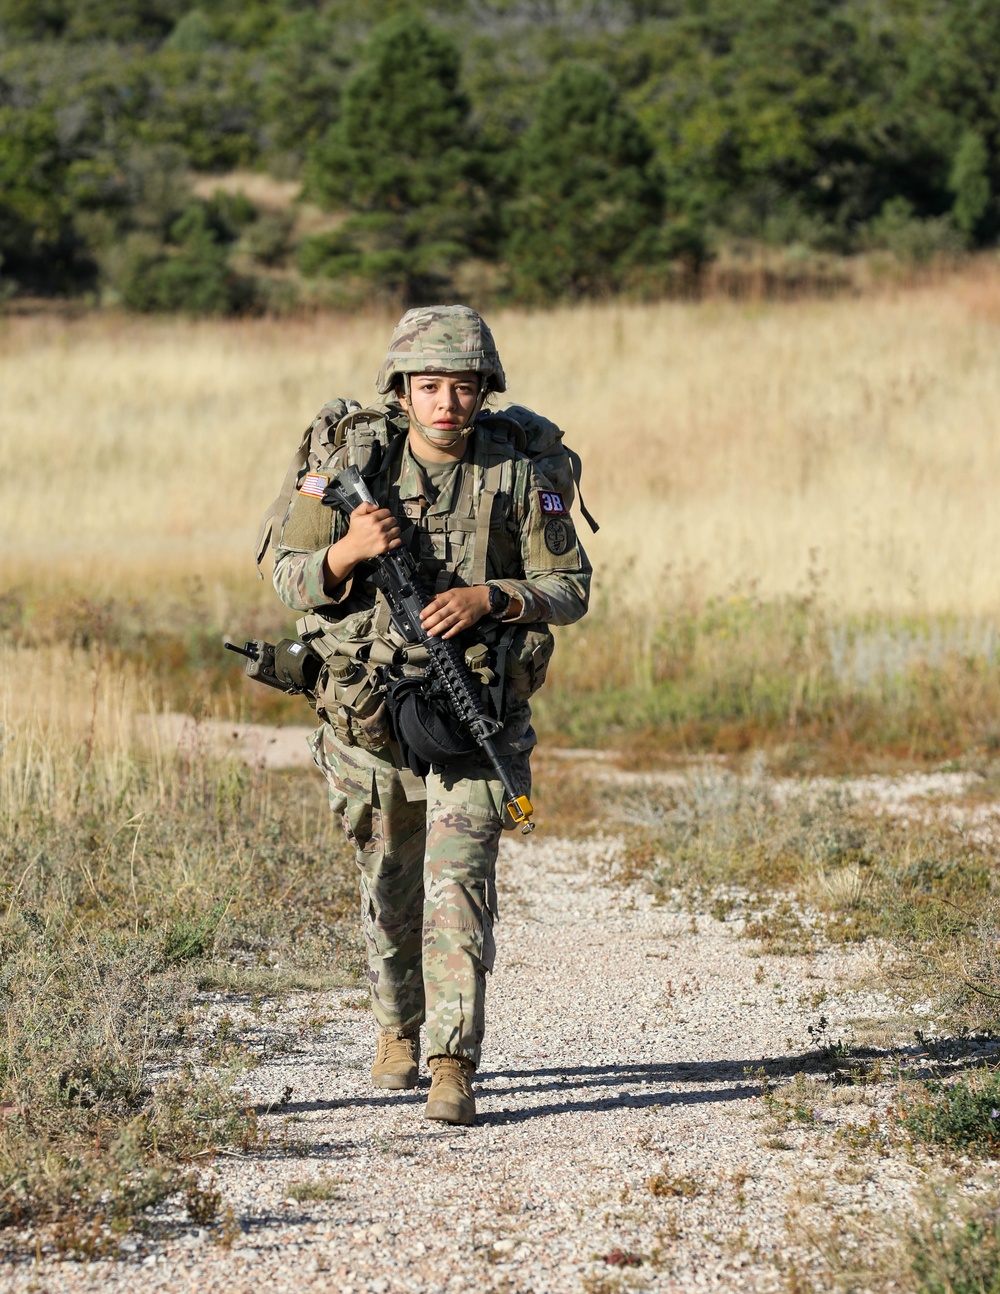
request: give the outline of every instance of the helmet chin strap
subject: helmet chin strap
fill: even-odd
[[[409,373],[403,373],[403,379],[405,400],[410,423],[424,439],[436,448],[450,448],[460,440],[466,440],[473,430],[476,418],[481,410],[487,394],[487,384],[482,381],[475,405],[463,427],[450,429],[446,432],[441,429],[426,426],[418,420],[413,410]]]

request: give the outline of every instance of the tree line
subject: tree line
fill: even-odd
[[[498,0],[443,0],[436,4],[307,0],[0,0],[0,296],[74,296],[147,310],[226,312],[283,307],[320,288],[343,304],[384,296],[413,303],[465,288],[501,299],[542,302],[626,291],[656,296],[696,277],[716,249],[734,241],[847,256],[879,247],[914,261],[995,245],[1000,234],[1000,4],[995,0]],[[240,169],[301,183],[301,201],[274,207],[230,190],[192,189],[192,178]]]

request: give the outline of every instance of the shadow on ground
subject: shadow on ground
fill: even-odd
[[[873,1062],[904,1067],[909,1078],[939,1077],[944,1070],[953,1073],[985,1064],[997,1051],[996,1039],[938,1039],[930,1049],[925,1042],[891,1050],[855,1048],[847,1055],[833,1054],[826,1048],[788,1056],[700,1062],[646,1063],[483,1070],[477,1074],[477,1092],[481,1107],[476,1126],[509,1125],[562,1114],[671,1105],[715,1103],[743,1100],[759,1091],[762,1078],[778,1079],[802,1072],[826,1073],[848,1082],[867,1073]],[[403,1108],[423,1102],[429,1079],[423,1078],[419,1088],[410,1092],[373,1095],[327,1101],[318,1100],[256,1106],[257,1114],[300,1114],[347,1108]],[[516,1108],[492,1108],[507,1097],[519,1100]]]

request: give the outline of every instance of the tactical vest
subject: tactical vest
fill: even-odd
[[[336,399],[324,406],[305,433],[287,471],[280,492],[262,517],[255,545],[255,558],[258,570],[270,544],[275,524],[281,525],[298,482],[306,471],[319,471],[340,445],[348,444],[348,463],[357,466],[365,477],[378,468],[393,442],[401,440],[409,425],[406,413],[396,399],[364,408],[355,401]],[[594,533],[599,527],[583,501],[580,485],[582,470],[580,457],[565,444],[561,427],[524,406],[511,405],[499,412],[481,414],[477,421],[477,430],[488,429],[494,438],[494,445],[504,444],[525,455],[562,496],[568,509],[576,496],[582,514]]]
[[[350,463],[364,473],[374,496],[401,521],[401,539],[421,564],[429,593],[439,593],[458,580],[469,587],[496,578],[517,578],[521,563],[520,540],[513,514],[515,459],[522,456],[512,447],[507,423],[482,419],[476,426],[469,455],[455,466],[455,473],[435,502],[406,487],[401,478],[406,442],[404,413],[391,405],[347,412],[332,430],[328,405],[302,441],[288,498],[298,477],[307,469],[326,473]],[[376,666],[392,664],[403,673],[420,674],[428,658],[424,647],[407,645],[394,631],[384,597],[371,585],[369,597],[359,590],[360,608],[335,618],[319,613],[306,614],[297,622],[298,633],[326,662],[316,700],[319,717],[332,725],[341,741],[377,750],[386,741],[385,714]],[[488,620],[471,632],[476,640],[466,650],[466,662],[484,686],[484,701],[500,719],[527,701],[544,680],[554,643],[548,626],[535,624],[504,626]],[[274,516],[287,514],[287,503],[279,496],[261,527],[270,529]],[[345,660],[363,670],[343,668]],[[414,473],[409,483],[423,479]],[[262,557],[266,542],[257,549]]]

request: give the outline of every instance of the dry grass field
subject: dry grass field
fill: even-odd
[[[542,313],[499,311],[492,320],[510,379],[510,395],[560,421],[585,459],[585,496],[604,527],[588,544],[606,588],[639,604],[661,594],[699,599],[755,589],[762,598],[805,591],[818,578],[824,599],[842,611],[991,615],[1000,609],[1000,588],[989,555],[998,550],[1000,457],[1000,267],[984,266],[940,285],[861,298],[787,304],[595,305]],[[291,322],[196,323],[120,318],[8,319],[0,332],[0,552],[4,582],[139,591],[195,575],[208,587],[233,582],[254,597],[249,551],[258,516],[275,492],[300,431],[323,401],[337,393],[368,400],[392,319],[376,315]]]
[[[592,615],[565,633],[536,717],[546,743],[617,745],[625,774],[613,785],[539,761],[539,834],[612,831],[621,845],[615,876],[726,920],[742,902],[747,932],[767,955],[868,941],[915,992],[939,1002],[943,1029],[995,1029],[999,992],[996,834],[959,834],[946,816],[894,823],[829,786],[790,792],[765,771],[958,763],[968,775],[968,817],[996,796],[1000,706],[996,667],[1000,588],[994,569],[1000,465],[1000,268],[988,264],[936,286],[801,304],[605,305],[534,314],[500,312],[492,320],[511,380],[511,397],[557,417],[585,458],[584,492],[603,529],[587,543],[600,575]],[[229,1146],[246,1155],[263,1148],[254,1112],[239,1095],[240,1075],[263,1058],[235,1034],[228,1011],[205,1012],[207,990],[239,991],[260,1016],[282,990],[351,982],[358,969],[353,866],[328,812],[322,780],[311,774],[272,774],[158,746],[145,719],[161,707],[306,720],[306,709],[246,684],[219,645],[222,632],[277,630],[288,621],[249,558],[258,515],[274,494],[301,429],[330,395],[369,396],[391,319],[375,317],[195,324],[119,318],[7,319],[0,326],[0,1263],[26,1253],[85,1259],[117,1254],[122,1233],[149,1226],[150,1208],[187,1188],[190,1219],[200,1216],[190,1168]],[[927,1143],[939,1154],[995,1154],[995,1074],[922,1088],[858,1152]],[[671,752],[764,748],[745,776],[647,783],[628,768]],[[972,1243],[995,1273],[1000,1245],[994,1214],[964,1222],[958,1240],[910,1238],[920,1263],[942,1252],[943,1283],[899,1284],[922,1292],[962,1288],[947,1275]],[[848,1055],[817,1026],[816,1051],[862,1092],[883,1059]],[[800,1120],[794,1091],[761,1092],[774,1119]],[[223,1217],[215,1231],[224,1244],[236,1234]]]

